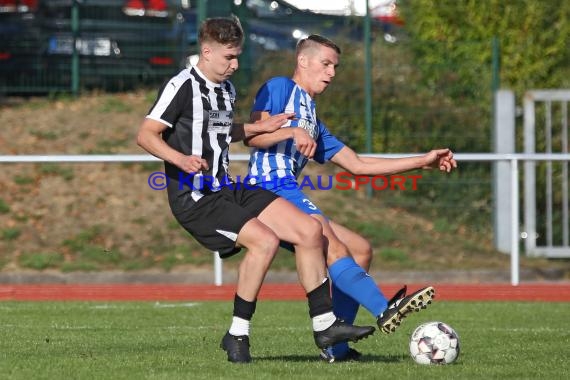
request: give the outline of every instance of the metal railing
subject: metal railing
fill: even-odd
[[[519,258],[520,256],[519,243],[521,236],[519,222],[520,209],[519,202],[519,161],[528,162],[548,162],[555,161],[570,162],[570,154],[517,154],[481,153],[454,154],[455,159],[459,162],[510,162],[511,200],[511,237],[510,260],[511,283],[514,287],[519,284],[520,280],[519,274],[520,270]],[[147,154],[137,155],[4,155],[0,155],[0,163],[107,163],[150,162],[162,160]],[[214,255],[214,283],[219,286],[223,283],[222,261],[218,255]],[[403,157],[416,156],[415,154],[362,154],[371,157]],[[249,154],[230,154],[230,161],[249,161]]]

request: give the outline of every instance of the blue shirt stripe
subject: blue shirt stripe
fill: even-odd
[[[314,158],[318,163],[323,163],[331,159],[345,145],[330,133],[326,127],[317,117],[315,103],[308,93],[298,86],[292,79],[284,77],[275,77],[266,82],[259,90],[256,96],[252,111],[265,111],[272,115],[284,112],[295,112],[297,119],[288,121],[282,128],[304,128],[317,143],[317,150]],[[252,148],[249,166],[249,174],[255,183],[270,182],[276,178],[292,177],[297,178],[309,160],[295,148],[293,139],[287,139],[267,149]]]

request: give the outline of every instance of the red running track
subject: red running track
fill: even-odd
[[[201,284],[190,285],[152,284],[39,284],[34,285],[0,285],[0,301],[16,300],[21,301],[177,301],[202,300],[232,300],[235,292],[235,284],[218,286]],[[443,284],[434,284],[437,300],[462,301],[537,301],[570,302],[570,283],[532,283],[515,286],[508,284]],[[271,283],[263,285],[260,295],[260,300],[305,300],[305,294],[299,284],[277,284]],[[401,285],[391,284],[382,284],[382,290],[389,297],[398,290]],[[426,285],[416,284],[408,284],[408,289],[415,289]]]

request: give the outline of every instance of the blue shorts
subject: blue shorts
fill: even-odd
[[[320,209],[299,189],[270,188],[269,190],[277,195],[278,195],[292,203],[305,213],[310,215],[315,214],[324,215]],[[285,241],[281,241],[280,246],[294,253],[295,250],[293,245]]]
[[[314,214],[324,215],[320,209],[310,200],[308,196],[304,194],[301,190],[297,188],[293,189],[276,188],[272,189],[271,188],[267,189],[282,197],[286,199],[290,202],[297,206],[300,210],[309,215]]]

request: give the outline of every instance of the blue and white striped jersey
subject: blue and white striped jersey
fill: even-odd
[[[276,77],[267,81],[259,90],[256,96],[252,111],[265,111],[272,115],[287,112],[295,112],[296,116],[295,120],[289,120],[282,128],[292,128],[297,127],[304,128],[317,143],[317,147],[314,160],[322,164],[332,158],[345,145],[331,134],[323,123],[317,118],[315,102],[308,93],[296,84],[292,79],[285,77]],[[293,180],[297,178],[308,161],[306,157],[296,150],[293,139],[287,139],[267,149],[252,148],[248,174],[250,183],[276,182],[277,179],[287,177]],[[283,180],[278,182],[284,184]]]

